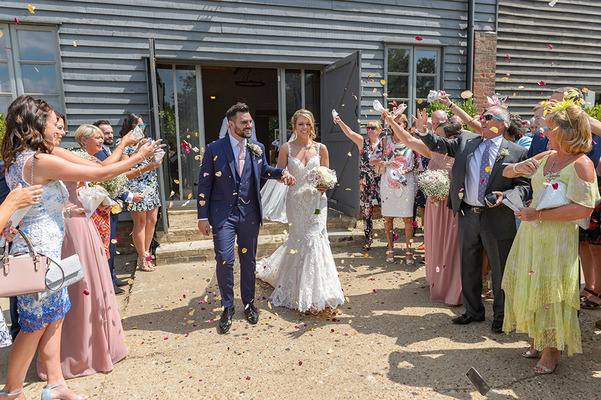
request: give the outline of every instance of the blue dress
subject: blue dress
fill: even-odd
[[[34,249],[39,253],[58,261],[61,257],[61,251],[64,234],[64,224],[63,209],[68,199],[68,193],[62,181],[52,181],[44,186],[42,196],[37,206],[32,206],[23,219],[20,228],[29,239]],[[18,301],[19,322],[22,331],[31,333],[44,327],[64,317],[70,308],[70,304],[67,288],[63,288],[55,293],[39,301],[32,295],[22,295],[17,297]],[[23,178],[23,168],[28,159],[37,153],[28,149],[18,154],[15,163],[5,172],[7,185],[13,190],[20,183],[25,187],[30,186]],[[28,252],[27,246],[21,237],[17,235],[12,246],[11,253]],[[27,174],[29,181],[33,175],[32,171],[28,169]]]
[[[143,200],[137,203],[129,203],[127,206],[127,211],[148,211],[161,206],[159,198],[158,176],[156,170],[146,172],[141,175],[134,178],[127,183],[124,190],[134,193],[141,193],[148,187],[150,190]],[[131,157],[134,153],[136,148],[135,146],[129,146],[124,149],[123,154]],[[149,158],[140,163],[135,168],[142,167],[153,161]]]

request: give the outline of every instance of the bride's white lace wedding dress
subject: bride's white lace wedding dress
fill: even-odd
[[[295,157],[288,156],[288,171],[296,178],[297,184],[289,187],[286,199],[286,209],[290,232],[288,238],[272,255],[257,262],[257,277],[273,286],[274,290],[270,298],[271,302],[274,306],[282,306],[304,312],[308,310],[322,310],[327,307],[334,308],[344,303],[344,297],[330,246],[326,228],[327,214],[327,198],[308,183],[306,177],[309,170],[320,165],[319,146],[317,146],[318,153],[309,160],[306,166]],[[316,209],[320,210],[320,214],[315,214]]]

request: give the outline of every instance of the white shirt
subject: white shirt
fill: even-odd
[[[224,117],[220,130],[219,134],[219,138],[223,138],[226,134],[231,134],[227,117]],[[253,126],[252,125],[251,135],[251,139],[253,142],[257,142],[255,127],[254,120],[252,120]]]
[[[480,180],[480,169],[482,156],[486,145],[486,139],[484,139],[474,152],[468,166],[465,178],[465,192],[463,201],[472,206],[485,206],[478,199],[478,188]],[[502,134],[490,140],[492,143],[489,148],[489,165],[492,167],[495,163],[503,138]]]

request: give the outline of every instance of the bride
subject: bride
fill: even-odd
[[[281,147],[277,166],[288,170],[297,179],[297,185],[288,188],[286,199],[286,210],[290,233],[288,238],[272,255],[257,262],[257,277],[273,286],[274,290],[270,298],[272,304],[298,310],[302,312],[309,311],[316,313],[328,307],[334,309],[345,302],[326,230],[327,212],[327,199],[325,195],[326,187],[315,188],[306,181],[306,174],[315,167],[322,166],[329,167],[328,151],[325,145],[315,142],[314,118],[311,112],[304,109],[296,110],[291,120],[294,130],[293,139]],[[318,208],[321,213],[315,213]]]

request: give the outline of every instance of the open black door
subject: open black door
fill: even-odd
[[[352,216],[359,215],[359,203],[360,199],[359,184],[359,156],[357,147],[351,140],[347,138],[339,127],[333,123],[332,109],[336,109],[340,117],[350,128],[359,133],[360,100],[361,96],[361,51],[356,52],[322,69],[321,84],[322,101],[321,118],[321,140],[327,147],[329,152],[330,168],[336,170],[339,184],[329,192],[329,205],[333,208]]]

